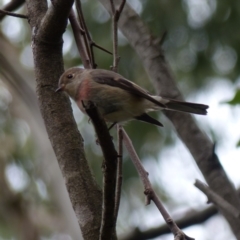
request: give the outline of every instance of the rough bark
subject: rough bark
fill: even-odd
[[[33,42],[32,44],[35,68],[35,72],[37,85],[37,95],[41,113],[45,123],[49,138],[55,153],[64,178],[69,195],[71,201],[80,226],[84,239],[98,239],[101,217],[101,201],[102,197],[101,192],[92,175],[85,157],[83,146],[83,139],[78,131],[76,123],[73,117],[69,99],[62,93],[55,93],[59,77],[64,72],[62,53],[62,35],[65,30],[68,17],[73,1],[58,1],[48,9],[46,1],[39,1],[27,1],[27,6],[29,14],[29,20],[33,34],[32,38]]]

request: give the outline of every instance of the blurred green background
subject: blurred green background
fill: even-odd
[[[9,17],[3,17],[0,27],[0,161],[1,168],[0,181],[0,239],[30,239],[26,232],[33,232],[34,239],[79,239],[79,232],[75,217],[68,199],[63,180],[49,142],[39,113],[35,95],[35,86],[31,46],[31,30],[26,20]],[[200,126],[216,144],[216,150],[228,175],[237,187],[240,183],[240,178],[236,169],[239,169],[239,144],[240,134],[239,128],[240,78],[240,63],[239,59],[240,49],[240,5],[240,1],[192,0],[173,1],[169,0],[150,1],[144,0],[131,0],[127,2],[135,9],[152,32],[153,36],[160,39],[166,30],[167,35],[162,47],[173,74],[180,89],[187,100],[210,105],[208,116],[196,118]],[[195,209],[199,210],[205,207],[206,198],[192,186],[195,178],[203,179],[188,151],[179,140],[170,122],[160,112],[153,115],[164,124],[164,128],[160,128],[133,120],[125,126],[158,194],[165,203],[173,217],[179,217],[187,211]],[[144,230],[163,224],[162,218],[153,205],[144,207],[143,187],[125,150],[123,165],[123,188],[118,225],[119,236],[137,227]],[[82,5],[86,22],[92,37],[95,42],[112,52],[111,20],[108,13],[98,1],[83,0]],[[154,89],[143,68],[141,61],[119,30],[119,54],[121,58],[119,66],[119,73],[154,93]],[[102,180],[101,166],[102,156],[99,146],[95,144],[94,131],[86,116],[83,115],[72,102],[74,112],[79,129],[83,136],[87,157],[98,182],[101,186]],[[213,239],[234,239],[224,219],[219,216],[215,216],[201,225],[186,228],[186,234],[201,240]],[[81,64],[70,26],[69,25],[64,35],[64,46],[63,50],[66,69]],[[113,60],[112,56],[96,48],[94,52],[98,68],[110,69]],[[26,14],[26,9],[23,5],[17,12]],[[157,239],[173,239],[167,235]],[[116,133],[113,129],[111,133],[116,140]],[[0,1],[2,7],[9,1]]]

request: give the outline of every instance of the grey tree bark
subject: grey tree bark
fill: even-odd
[[[60,75],[64,72],[62,53],[62,35],[65,30],[69,13],[74,1],[63,1],[65,0],[56,1],[53,6],[47,7],[47,1],[33,0],[35,1],[26,1],[28,10],[29,22],[32,29],[32,44],[35,68],[35,72],[37,85],[37,95],[41,113],[46,127],[49,138],[57,158],[69,195],[74,210],[84,239],[98,239],[101,220],[101,204],[102,194],[93,177],[89,168],[85,155],[83,145],[83,140],[77,128],[72,112],[69,99],[63,94],[56,94],[55,91]]]

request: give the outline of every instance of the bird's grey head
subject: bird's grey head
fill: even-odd
[[[80,76],[84,71],[84,69],[83,68],[79,68],[75,67],[67,70],[62,74],[59,80],[58,87],[55,91],[56,92],[62,91],[66,91],[70,96],[70,97],[74,98],[74,96],[76,89],[76,84],[78,84],[78,81],[76,80],[80,80]]]

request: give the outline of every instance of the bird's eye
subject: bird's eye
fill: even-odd
[[[73,74],[68,74],[67,77],[68,79],[72,79],[73,78]]]

